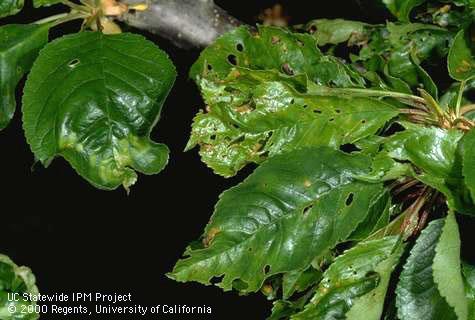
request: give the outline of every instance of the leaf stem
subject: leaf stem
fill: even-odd
[[[397,92],[391,91],[386,91],[369,89],[347,88],[329,88],[325,87],[326,91],[336,91],[341,93],[358,94],[363,96],[382,97],[391,97],[396,99],[400,99],[412,101],[419,105],[425,106],[427,101],[423,98],[418,96]]]
[[[68,16],[71,13],[62,13],[60,14],[59,14],[47,17],[34,22],[34,24],[45,24],[54,21],[56,21],[63,18]]]
[[[457,99],[456,105],[455,112],[458,118],[460,115],[460,109],[462,101],[464,90],[465,90],[466,82],[465,80],[464,80],[460,82],[460,86],[458,94]]]
[[[472,111],[475,111],[475,104],[468,104],[470,105],[466,105],[462,107],[461,107],[460,111],[460,115],[463,115]]]

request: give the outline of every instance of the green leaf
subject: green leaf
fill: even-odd
[[[254,71],[240,69],[233,72],[224,80],[217,83],[204,79],[199,83],[209,112],[198,114],[194,119],[191,137],[187,146],[187,150],[199,144],[202,160],[217,173],[227,177],[235,175],[245,165],[252,162],[259,163],[270,157],[299,148],[310,146],[330,146],[336,148],[343,144],[352,143],[373,134],[399,113],[389,104],[375,99],[349,96],[331,97],[299,92],[296,88],[301,83],[295,78],[284,77],[274,72]]]
[[[395,16],[401,21],[406,22],[410,22],[410,15],[413,9],[418,6],[424,3],[426,0],[382,0],[385,5],[387,6],[391,13]]]
[[[464,136],[463,141],[463,152],[462,150],[463,166],[462,173],[465,179],[465,183],[470,191],[473,200],[475,197],[475,130],[472,129]]]
[[[387,289],[392,271],[398,262],[404,247],[398,244],[400,239],[396,236],[370,241],[360,243],[337,258],[325,273],[323,279],[310,303],[306,306],[304,311],[290,318],[294,320],[321,319],[377,320],[381,319]]]
[[[202,247],[188,248],[184,259],[178,262],[170,277],[178,281],[197,281],[207,285],[214,276],[219,278],[218,285],[225,290],[230,290],[235,280],[248,285],[240,291],[245,293],[258,291],[265,279],[274,275],[295,270],[304,270],[309,266],[313,259],[322,255],[349,236],[360,222],[366,218],[369,206],[384,190],[382,184],[370,184],[354,181],[353,177],[367,171],[371,160],[364,156],[354,156],[323,147],[321,148],[306,148],[271,158],[259,167],[241,184],[227,191],[221,196],[210,222],[206,228]]]
[[[62,0],[33,0],[33,4],[35,8],[38,8],[44,6],[50,6],[56,4],[61,3],[64,1]]]
[[[19,267],[10,259],[6,256],[0,254],[0,319],[5,320],[35,320],[39,318],[39,315],[35,312],[28,312],[29,307],[34,309],[36,305],[36,301],[28,301],[23,299],[23,294],[27,294],[38,295],[38,290],[35,284],[35,278],[30,269],[26,267]],[[10,301],[8,294],[18,294],[19,301]],[[12,313],[11,310],[13,307],[17,310]]]
[[[238,28],[217,39],[214,44],[204,50],[197,61],[191,68],[190,75],[193,79],[199,82],[202,77],[211,80],[220,80],[226,77],[235,66],[255,70],[275,70],[287,75],[305,75],[312,81],[318,84],[342,87],[355,86],[364,87],[364,79],[347,65],[334,57],[323,55],[318,48],[315,39],[307,34],[292,33],[282,28],[259,26],[257,33],[253,34],[245,27]]]
[[[0,91],[1,95],[0,102],[0,130],[5,128],[13,117],[16,107],[15,90],[18,83],[27,71],[29,71],[40,50],[48,41],[48,34],[49,26],[45,25],[7,25],[0,27]]]
[[[0,3],[0,18],[16,14],[22,10],[24,5],[24,0],[2,0]]]
[[[316,40],[318,46],[324,46],[328,44],[339,44],[347,41],[349,46],[363,42],[368,38],[366,28],[371,26],[363,22],[340,19],[318,19],[310,22],[305,26],[306,30],[311,33]]]
[[[290,298],[294,293],[303,292],[311,286],[319,282],[322,276],[322,272],[311,266],[305,270],[298,270],[289,272],[284,274],[282,284],[283,298],[286,299]]]
[[[463,81],[475,76],[475,61],[473,58],[471,47],[470,45],[471,41],[467,32],[461,29],[456,36],[453,42],[449,52],[448,59],[448,68],[450,76],[456,80]]]
[[[434,281],[441,295],[455,311],[458,319],[467,319],[467,306],[461,269],[460,253],[461,249],[461,244],[458,225],[454,213],[449,213],[445,219],[445,223],[437,246],[432,268]]]
[[[398,160],[405,161],[410,161],[417,167],[427,173],[434,176],[444,178],[451,178],[456,164],[455,158],[459,142],[463,135],[461,131],[454,129],[447,130],[436,127],[428,127],[407,123],[403,123],[406,130],[396,134],[385,144],[385,148],[389,153],[390,156]]]
[[[156,143],[150,140],[149,135],[157,121],[163,104],[173,84],[176,73],[173,65],[166,55],[153,44],[140,36],[125,33],[118,35],[105,35],[101,33],[84,32],[64,37],[49,44],[40,54],[31,71],[24,90],[23,103],[23,120],[26,137],[36,157],[46,166],[57,156],[62,156],[76,169],[78,173],[96,187],[109,190],[114,189],[122,184],[127,188],[136,182],[137,176],[134,170],[147,174],[155,174],[162,170],[168,159],[168,149],[165,145]]]
[[[475,320],[475,267],[465,262],[462,265],[462,271],[464,279],[466,296],[468,305],[468,315],[467,320]]]
[[[421,234],[412,250],[401,274],[398,286],[396,291],[397,299],[398,316],[401,320],[440,319],[448,320],[453,319],[463,320],[467,319],[467,307],[461,273],[460,264],[460,242],[457,224],[453,214],[449,214],[445,219],[434,220]]]

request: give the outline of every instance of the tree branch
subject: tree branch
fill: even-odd
[[[170,40],[180,47],[204,47],[209,45],[218,37],[224,33],[233,29],[242,24],[238,20],[231,16],[226,11],[215,5],[213,0],[147,0],[148,8],[144,11],[129,12],[122,17],[123,21],[131,26],[157,34]],[[131,5],[137,4],[145,2],[145,0],[122,0],[122,2]]]

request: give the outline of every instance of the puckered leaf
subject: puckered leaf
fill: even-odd
[[[353,177],[367,171],[370,165],[370,159],[364,156],[353,156],[328,148],[307,148],[271,158],[260,166],[255,172],[242,183],[226,192],[222,195],[203,237],[203,247],[186,250],[184,259],[178,262],[170,276],[179,281],[197,281],[208,285],[213,277],[221,278],[218,285],[225,290],[230,290],[236,280],[245,285],[241,287],[241,292],[253,292],[259,289],[265,279],[273,275],[294,270],[303,270],[309,266],[313,259],[323,254],[348,237],[358,224],[366,218],[369,208],[384,190],[382,184],[370,184],[354,181]]]
[[[24,5],[24,0],[2,0],[0,3],[0,18],[8,16],[13,15],[21,11]]]
[[[10,259],[6,256],[0,254],[0,319],[7,320],[35,320],[39,318],[39,315],[35,312],[28,312],[28,307],[32,308],[36,305],[36,301],[28,301],[23,299],[23,294],[29,294],[36,295],[39,293],[35,283],[35,278],[30,269],[26,267],[19,267]],[[19,301],[10,301],[8,294],[18,294]],[[16,312],[12,313],[11,310],[15,306]]]
[[[460,243],[457,225],[453,214],[449,214],[446,218],[433,221],[421,234],[412,250],[401,274],[397,289],[397,299],[398,315],[401,320],[438,319],[456,319],[463,320],[467,319],[467,308],[460,267]]]
[[[150,132],[157,121],[164,101],[175,79],[175,69],[167,56],[152,43],[140,36],[131,34],[105,35],[101,33],[85,32],[64,37],[48,45],[41,53],[33,67],[25,87],[23,101],[24,127],[27,139],[37,159],[47,166],[55,156],[62,156],[76,169],[78,173],[95,186],[104,189],[113,189],[123,184],[126,188],[134,183],[137,177],[134,169],[145,174],[155,174],[162,170],[168,159],[168,149],[165,145],[156,143],[149,139]]]
[[[235,66],[256,70],[277,70],[288,75],[304,74],[313,82],[323,85],[332,85],[341,87],[356,86],[363,87],[364,79],[357,73],[339,60],[332,56],[326,56],[321,53],[317,46],[314,38],[306,34],[293,33],[281,28],[260,26],[257,33],[253,34],[247,27],[241,27],[226,34],[220,38],[212,45],[203,51],[200,57],[191,69],[190,74],[194,80],[202,78],[219,80],[225,78]]]
[[[15,90],[18,83],[25,73],[29,71],[40,50],[48,42],[48,32],[49,26],[45,25],[20,25],[7,25],[0,27],[0,91],[1,95],[0,100],[0,130],[6,127],[9,122],[12,118],[16,107]]]
[[[274,72],[254,71],[241,69],[233,71],[225,80],[216,83],[203,78],[200,83],[201,89],[208,107],[208,112],[199,114],[194,120],[191,137],[187,149],[200,145],[200,153],[204,162],[217,173],[226,176],[235,175],[242,167],[251,162],[259,163],[269,157],[298,148],[309,146],[330,146],[336,148],[343,144],[353,143],[374,133],[399,113],[394,107],[382,101],[370,98],[356,97],[331,97],[299,92],[296,88],[304,84],[296,78],[282,76]]]
[[[470,45],[472,41],[471,41],[467,31],[461,30],[456,36],[450,49],[448,57],[448,68],[450,76],[456,80],[463,81],[461,80],[466,80],[475,76],[475,60],[473,57],[472,50]]]
[[[314,296],[303,312],[290,318],[294,320],[327,319],[352,319],[377,320],[381,319],[386,293],[392,271],[398,262],[403,250],[403,246],[399,245],[399,239],[396,235],[377,240],[360,243],[337,258],[325,273],[323,278]]]

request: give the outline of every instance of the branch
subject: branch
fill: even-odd
[[[229,15],[226,11],[215,5],[213,0],[122,0],[123,3],[131,5],[147,2],[148,8],[144,11],[129,12],[123,16],[122,20],[131,26],[157,34],[170,40],[179,47],[204,47],[209,45],[218,37],[224,33],[233,29],[242,24],[238,20]]]

